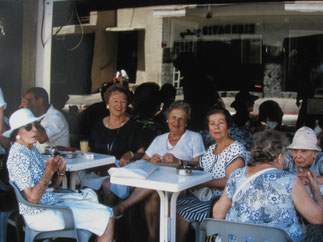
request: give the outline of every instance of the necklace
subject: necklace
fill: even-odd
[[[166,140],[166,149],[169,150],[173,150],[178,142],[178,140],[174,146],[170,143],[169,138],[172,138],[170,137],[169,136],[171,136],[171,134],[169,134],[169,135],[167,139]],[[172,147],[169,147],[170,146]]]
[[[106,126],[111,129],[119,128],[123,126],[128,120],[127,118],[122,120],[120,121],[122,122],[118,122],[120,123],[116,125],[112,125],[111,118],[109,117],[107,117],[106,122]]]
[[[107,143],[107,148],[108,154],[111,154],[111,152],[113,148],[115,141],[120,131],[120,128],[118,128],[115,135],[114,136],[111,142],[109,143]]]

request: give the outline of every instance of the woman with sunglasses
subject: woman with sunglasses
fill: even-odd
[[[51,157],[48,161],[44,162],[40,153],[34,145],[37,141],[37,133],[38,121],[44,116],[35,117],[29,109],[22,108],[13,113],[9,120],[11,129],[4,133],[3,135],[10,138],[13,143],[10,149],[7,164],[10,180],[15,183],[24,194],[27,200],[32,203],[37,203],[45,205],[55,205],[57,204],[70,207],[72,209],[77,229],[85,229],[99,236],[97,241],[113,241],[114,221],[112,209],[101,204],[100,205],[94,192],[88,188],[86,192],[92,198],[85,200],[74,199],[64,200],[64,195],[55,193],[46,189],[49,187],[56,188],[60,185],[65,174],[66,166],[66,161],[60,156]],[[59,211],[47,210],[41,210],[20,204],[19,209],[26,222],[32,229],[40,231],[57,230],[64,228],[63,214]]]

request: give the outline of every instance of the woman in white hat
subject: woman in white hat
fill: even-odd
[[[232,172],[227,182],[224,192],[213,208],[213,217],[219,219],[224,219],[230,221],[255,224],[274,227],[282,229],[288,233],[292,241],[304,241],[305,234],[300,224],[297,212],[306,218],[312,224],[323,224],[323,199],[320,193],[315,177],[309,172],[307,175],[310,182],[311,194],[309,194],[299,178],[295,174],[282,170],[283,164],[282,153],[288,140],[282,133],[274,130],[265,130],[254,135],[254,139],[253,148],[251,152],[251,160],[246,167],[238,169]],[[321,241],[322,237],[319,239],[310,241]]]
[[[319,167],[323,160],[323,155],[321,149],[318,145],[317,137],[315,133],[311,128],[304,126],[296,131],[295,135],[294,135],[292,143],[286,148],[290,149],[291,154],[285,158],[286,170],[297,173],[300,178],[306,183],[307,181],[307,173],[310,169],[312,171],[316,174],[319,184],[322,185],[323,183],[323,178],[320,174]]]
[[[320,147],[318,145],[317,137],[315,133],[311,128],[304,126],[297,130],[293,138],[292,143],[287,147],[291,150],[289,154],[285,156],[285,169],[291,172],[296,173],[301,180],[304,184],[309,184],[308,172],[311,172],[312,175],[316,177],[317,182],[322,188],[323,184],[323,175],[320,176],[320,168],[323,164],[323,154]],[[323,225],[313,225],[307,222],[307,220],[302,220],[304,221],[307,233],[306,241],[321,241],[323,237]]]
[[[38,122],[42,117],[35,117],[29,109],[22,108],[13,113],[9,120],[11,129],[4,133],[5,137],[10,137],[13,144],[10,149],[7,164],[10,180],[15,183],[24,194],[27,200],[32,203],[37,203],[47,205],[59,204],[67,206],[72,209],[77,228],[88,230],[99,236],[97,241],[113,241],[114,222],[112,209],[101,204],[99,204],[95,193],[90,190],[86,191],[90,195],[92,195],[92,199],[86,200],[64,200],[64,195],[47,190],[49,186],[56,188],[60,185],[65,174],[66,166],[65,160],[61,156],[52,157],[45,163],[41,155],[34,145],[37,140],[37,132]],[[39,231],[48,230],[56,230],[64,228],[63,216],[61,212],[50,210],[41,210],[20,204],[19,209],[25,220],[31,228]],[[59,174],[52,184],[51,182],[53,177],[55,173]]]

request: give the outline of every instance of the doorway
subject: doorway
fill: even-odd
[[[122,32],[118,32],[118,40],[117,61],[117,70],[119,71],[122,69],[126,71],[128,75],[130,84],[131,83],[135,83],[136,81],[137,64],[138,60],[138,31],[126,31]]]

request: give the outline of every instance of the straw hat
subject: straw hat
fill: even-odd
[[[312,150],[321,151],[321,149],[317,144],[317,137],[315,133],[311,128],[305,126],[297,130],[293,138],[292,144],[291,144],[286,148],[293,149],[297,149]]]
[[[46,115],[43,115],[39,117],[35,117],[32,112],[28,109],[27,108],[23,108],[16,111],[10,116],[9,121],[9,122],[11,129],[3,133],[2,135],[6,137],[10,137],[11,133],[15,130],[25,125],[39,120],[45,116]]]

